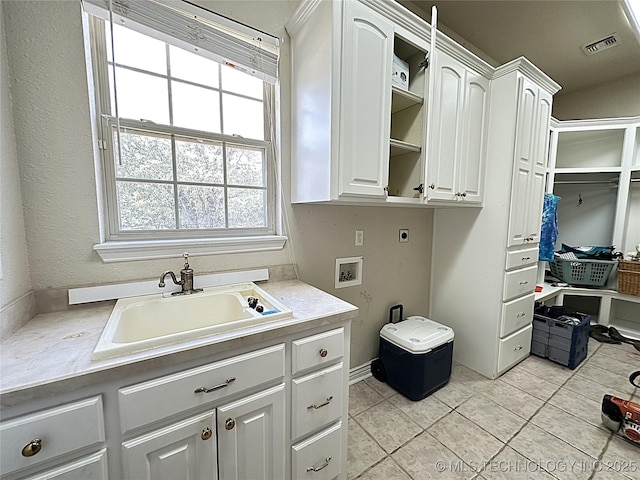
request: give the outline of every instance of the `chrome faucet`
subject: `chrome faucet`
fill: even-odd
[[[174,272],[169,270],[164,272],[160,277],[159,286],[161,288],[165,287],[165,276],[170,275],[175,285],[181,285],[182,289],[178,292],[173,292],[172,295],[187,295],[203,291],[203,288],[197,289],[193,289],[193,277],[194,273],[193,269],[189,267],[188,258],[189,255],[186,251],[183,255],[184,259],[184,267],[180,272],[181,280],[178,281]]]

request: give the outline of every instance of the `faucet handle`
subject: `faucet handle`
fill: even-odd
[[[184,252],[183,254],[184,262],[184,266],[185,268],[189,268],[189,265],[188,260],[189,254],[188,252]]]

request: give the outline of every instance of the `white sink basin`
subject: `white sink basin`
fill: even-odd
[[[260,324],[292,317],[292,311],[272,297],[254,283],[244,283],[235,285],[207,288],[202,292],[189,295],[172,296],[159,294],[122,299],[118,300],[92,355],[92,360],[101,360],[138,352]],[[265,310],[260,313],[248,305],[248,297],[256,297]]]

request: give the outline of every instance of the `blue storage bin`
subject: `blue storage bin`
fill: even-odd
[[[586,357],[588,350],[590,316],[582,313],[563,313],[556,318],[538,314],[534,314],[532,344],[531,352],[574,370]],[[575,324],[563,319],[563,315],[580,319],[579,323]]]

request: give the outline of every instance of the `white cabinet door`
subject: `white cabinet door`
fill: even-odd
[[[435,66],[435,87],[428,161],[426,176],[426,201],[481,203],[483,195],[484,169],[489,80],[467,69],[463,64],[441,52],[437,52]]]
[[[248,479],[257,480],[280,479],[285,478],[285,409],[284,384],[218,408],[218,433],[219,471],[221,480],[243,480]]]
[[[134,480],[217,479],[216,458],[215,411],[208,412],[188,419],[123,443],[123,459],[124,475],[126,479]]]
[[[520,78],[521,83],[517,118],[514,163],[514,173],[512,187],[511,207],[509,221],[508,246],[528,244],[536,244],[539,240],[543,200],[551,105],[551,96],[544,92],[528,79]]]
[[[462,141],[458,187],[459,199],[466,203],[481,203],[483,199],[486,138],[488,102],[489,80],[468,70],[465,81],[464,125],[462,132]]]
[[[357,1],[346,1],[345,6],[345,26],[343,44],[341,99],[340,158],[340,187],[339,194],[380,197],[386,196],[385,188],[388,182],[389,141],[391,108],[391,82],[394,28],[390,22]]]
[[[546,179],[546,170],[548,155],[552,96],[540,89],[538,92],[537,103],[537,111],[535,123],[536,142],[532,166],[532,176],[529,197],[529,211],[527,215],[526,237],[530,239],[527,243],[539,243],[542,218],[543,199],[544,195]]]
[[[426,200],[435,200],[456,201],[457,175],[458,159],[460,155],[460,145],[459,138],[461,134],[463,123],[462,117],[463,113],[465,70],[461,64],[442,52],[436,52],[435,73],[435,86],[429,152],[426,176]]]

